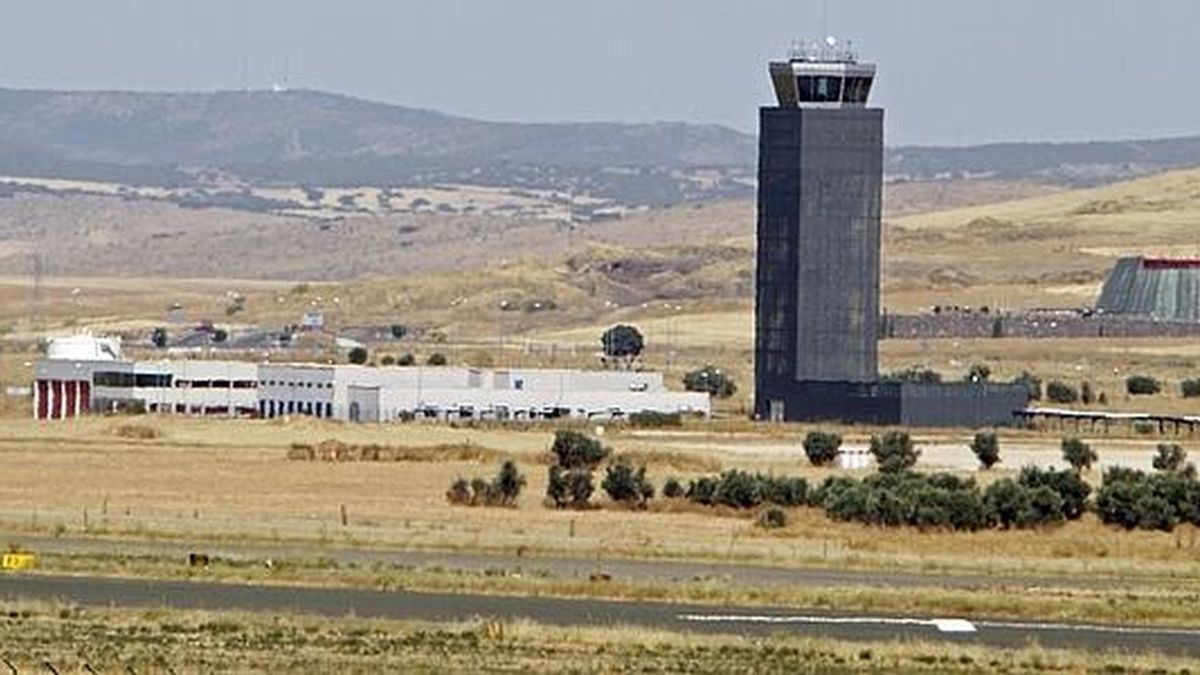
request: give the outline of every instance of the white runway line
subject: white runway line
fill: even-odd
[[[1089,624],[1046,623],[1032,623],[993,621],[978,621],[975,625],[985,628],[999,628],[1050,631],[1067,631],[1104,632],[1118,634],[1143,634],[1185,636],[1200,638],[1200,629],[1192,628],[1159,627],[1149,626],[1116,626]]]
[[[686,614],[676,617],[683,621],[706,623],[746,623],[791,624],[858,625],[897,625],[931,627],[943,632],[976,632],[976,626],[971,622],[960,619],[933,619],[929,620],[891,617],[841,617],[796,615],[792,616],[746,615]]]

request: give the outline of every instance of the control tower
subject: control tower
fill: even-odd
[[[883,109],[867,107],[876,67],[859,61],[853,52],[830,39],[818,44],[797,46],[786,61],[770,62],[769,69],[779,106],[761,108],[758,183],[756,333],[756,415],[761,419],[795,419],[801,411],[788,408],[812,407],[797,399],[798,383],[828,383],[842,385],[875,382],[878,378],[877,348],[880,276],[881,201],[883,152]]]
[[[877,371],[880,304],[881,203],[883,156],[883,110],[867,107],[876,69],[873,65],[860,62],[851,50],[830,39],[815,45],[799,45],[786,60],[768,65],[779,105],[760,109],[756,291],[755,416],[772,421],[837,421],[878,425],[945,426],[973,428],[1014,424],[1030,398],[1024,385],[981,382],[936,383],[881,380]]]

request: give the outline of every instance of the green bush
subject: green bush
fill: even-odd
[[[806,436],[803,442],[803,448],[811,464],[815,466],[828,466],[835,461],[843,439],[838,434],[818,431],[811,431]]]
[[[1056,380],[1049,382],[1046,386],[1046,398],[1053,402],[1067,404],[1078,402],[1079,398],[1079,391],[1074,387],[1061,381]]]
[[[768,503],[786,507],[802,506],[808,503],[808,485],[805,479],[798,477],[777,477],[731,469],[715,477],[702,477],[691,481],[685,495],[691,501],[705,505],[719,505],[742,509],[752,508]]]
[[[548,474],[547,497],[555,508],[572,508],[581,509],[587,507],[594,489],[591,470],[586,468],[565,469],[556,464],[549,468]]]
[[[964,380],[968,382],[983,383],[988,381],[991,375],[991,368],[985,364],[975,363],[970,366]]]
[[[581,469],[593,470],[609,456],[611,450],[597,440],[577,431],[569,430],[558,430],[555,435],[550,451],[554,456],[557,465],[565,469]]]
[[[776,529],[786,527],[787,523],[787,517],[785,512],[777,506],[773,506],[760,513],[756,523],[764,529]]]
[[[1161,385],[1159,381],[1151,376],[1143,375],[1132,375],[1126,378],[1126,386],[1127,392],[1131,395],[1153,395],[1161,392]]]
[[[631,413],[628,418],[630,425],[639,428],[651,428],[674,427],[682,426],[682,415],[678,412],[667,413],[649,410]]]
[[[1156,455],[1153,460],[1152,464],[1154,469],[1159,472],[1172,473],[1182,471],[1186,464],[1187,454],[1183,447],[1177,444],[1171,443],[1158,443],[1156,451]]]
[[[1030,400],[1041,400],[1042,396],[1042,380],[1035,375],[1025,371],[1013,380],[1013,384],[1024,384],[1029,391]]]
[[[1077,438],[1064,438],[1061,445],[1063,460],[1077,472],[1088,470],[1098,458],[1096,451],[1086,443]]]
[[[674,499],[680,498],[685,496],[685,489],[678,479],[674,477],[670,477],[663,483],[662,493],[665,498]]]
[[[396,365],[406,367],[415,365],[415,357],[410,353],[406,353],[397,358]]]
[[[613,501],[631,505],[644,506],[648,500],[653,498],[654,488],[646,477],[646,469],[644,465],[635,469],[628,461],[622,458],[607,467],[605,477],[601,485],[603,489]]]
[[[984,469],[990,469],[1000,461],[1000,449],[998,437],[994,432],[982,432],[976,434],[971,445],[971,449]]]
[[[396,361],[395,357],[391,355],[384,355],[380,360],[380,364],[383,366],[390,366],[395,365]]]
[[[1091,492],[1091,487],[1079,474],[1071,470],[1061,470],[1043,469],[1036,467],[1024,467],[1018,477],[1018,483],[1030,489],[1047,488],[1056,493],[1060,499],[1063,517],[1069,520],[1075,520],[1082,516],[1087,507],[1087,500]]]
[[[447,357],[441,353],[435,352],[428,357],[427,361],[427,365],[432,366],[445,366],[448,362]]]
[[[473,506],[514,506],[519,495],[526,482],[525,478],[519,471],[515,463],[510,460],[503,463],[496,478],[489,482],[481,478],[475,478],[470,481],[460,478],[454,481],[446,494],[447,499],[451,504]]]
[[[1170,531],[1182,521],[1200,526],[1200,485],[1192,473],[1159,473],[1148,476],[1145,472],[1115,466],[1106,470],[1096,501],[1096,511],[1102,522],[1128,529],[1141,529]]]
[[[880,471],[886,473],[893,473],[907,470],[914,466],[919,456],[920,452],[914,448],[909,433],[894,430],[871,436],[870,451],[875,458]]]
[[[359,365],[366,364],[369,356],[367,350],[363,347],[355,347],[349,350],[347,358],[349,363]]]
[[[882,378],[885,381],[894,382],[939,383],[943,380],[940,374],[928,367],[916,366],[911,366],[901,370],[891,372]]]
[[[718,398],[728,398],[738,391],[736,385],[727,372],[710,364],[702,368],[691,371],[684,375],[683,382],[685,389],[692,392],[705,392]]]
[[[1189,379],[1181,381],[1181,395],[1185,398],[1191,398],[1200,397],[1200,379]]]

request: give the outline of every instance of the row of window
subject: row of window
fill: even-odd
[[[297,401],[291,400],[287,401],[265,400],[259,400],[259,413],[261,417],[270,418],[285,415],[306,415],[325,418],[333,418],[333,404],[329,402]]]
[[[328,382],[315,382],[291,381],[269,380],[261,380],[259,386],[268,386],[281,387],[285,386],[297,388],[303,388],[332,389],[332,383]]]
[[[170,388],[172,383],[172,374],[119,372],[103,371],[94,373],[93,380],[95,386],[133,388],[131,387],[146,388]]]
[[[796,79],[800,102],[833,103],[841,102],[852,103],[866,103],[872,82],[872,78],[865,77],[801,76]]]

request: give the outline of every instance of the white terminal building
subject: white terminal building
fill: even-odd
[[[119,341],[80,336],[52,341],[47,358],[36,363],[33,413],[37,419],[59,419],[95,412],[142,409],[150,413],[240,417],[308,416],[359,422],[381,422],[417,418],[463,420],[470,419],[525,420],[563,418],[618,419],[637,412],[685,413],[707,416],[711,412],[707,393],[677,393],[666,389],[661,373],[647,372],[526,369],[485,369],[454,367],[378,367],[292,363],[257,363],[238,361],[178,360],[133,361],[122,358]]]

